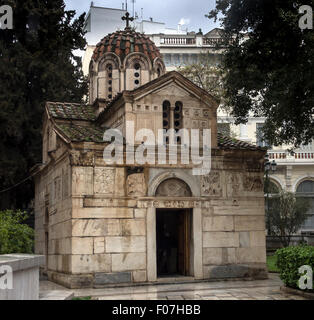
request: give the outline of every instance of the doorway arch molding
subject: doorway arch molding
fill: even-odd
[[[168,172],[163,172],[154,177],[149,183],[148,192],[148,196],[153,198],[156,194],[157,189],[160,185],[160,184],[166,180],[171,179],[176,179],[181,180],[186,183],[189,187],[192,193],[193,198],[194,197],[200,197],[201,194],[200,189],[200,184],[194,176],[181,171],[166,171]]]
[[[147,256],[146,254],[147,262],[147,280],[152,282],[157,281],[157,256],[156,252],[157,248],[156,239],[156,207],[149,207],[147,210],[146,226],[147,244],[146,242]],[[193,262],[191,270],[195,279],[203,279],[203,257],[202,253],[203,249],[202,215],[202,209],[194,207],[193,209],[192,228],[192,235],[193,249],[192,256]],[[155,197],[159,185],[166,180],[171,179],[177,179],[186,183],[189,187],[192,193],[192,197],[200,197],[200,184],[196,177],[191,174],[185,172],[172,170],[160,173],[150,180],[148,188],[148,197]]]

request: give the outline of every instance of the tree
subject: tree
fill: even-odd
[[[219,100],[220,100],[224,97],[223,91],[223,87],[220,79],[221,77],[221,70],[219,65],[213,63],[213,55],[209,53],[201,53],[198,61],[194,63],[179,67],[178,70],[182,75],[186,77],[200,87],[211,94]]]
[[[28,176],[30,168],[41,161],[41,141],[42,119],[45,101],[58,101],[81,102],[87,91],[87,83],[81,70],[81,59],[73,54],[74,50],[83,49],[86,45],[83,28],[84,22],[84,14],[75,19],[75,11],[65,11],[65,5],[63,0],[0,0],[0,5],[10,5],[13,9],[13,30],[0,30],[0,150],[0,191],[10,187]],[[18,188],[12,189],[0,195],[0,208],[25,208],[33,195],[33,188],[32,183],[28,181]]]
[[[25,220],[29,217],[23,212],[19,211],[16,212],[7,210],[8,211],[0,211],[0,254],[21,253],[33,253],[34,237],[34,230],[25,224]]]
[[[300,228],[306,219],[306,213],[310,207],[309,202],[303,198],[297,198],[294,193],[281,191],[278,196],[272,196],[269,207],[266,212],[266,216],[267,224],[270,228],[270,235],[276,236],[280,237],[281,242],[285,248],[286,247],[289,246],[292,235],[296,233]]]
[[[236,123],[246,123],[249,115],[261,117],[266,117],[264,132],[265,139],[274,145],[285,144],[292,144],[296,146],[309,143],[314,137],[314,80],[313,76],[314,64],[314,33],[310,30],[302,30],[299,26],[299,7],[308,4],[313,5],[313,0],[217,0],[215,9],[210,12],[207,17],[216,21],[219,15],[222,15],[221,21],[225,31],[224,36],[225,44],[229,44],[222,62],[224,74],[223,81],[226,94],[226,102],[232,109],[232,114],[236,119]]]
[[[223,84],[221,80],[222,76],[222,70],[220,64],[213,64],[213,56],[209,52],[200,54],[198,61],[192,64],[188,64],[184,66],[180,66],[178,70],[181,74],[212,95],[221,102],[219,108],[225,113],[229,116],[230,110],[229,106],[225,104],[224,98],[225,94]],[[223,124],[219,124],[218,129],[219,132],[227,136],[236,137],[236,134],[230,130],[230,125],[224,126]]]

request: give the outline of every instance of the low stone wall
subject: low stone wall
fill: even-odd
[[[39,269],[40,265],[44,264],[44,256],[20,254],[12,254],[8,255],[0,255],[0,300],[39,300]],[[10,284],[12,278],[12,288]]]
[[[313,246],[314,244],[314,235],[295,235],[291,237],[290,247],[291,246],[297,246],[304,242],[308,244]],[[275,251],[283,247],[281,242],[280,241],[280,237],[268,236],[266,238],[266,243],[267,251]]]

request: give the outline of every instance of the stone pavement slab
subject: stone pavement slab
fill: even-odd
[[[41,299],[55,297],[62,297],[61,290],[66,294],[74,293],[74,297],[85,297],[90,296],[95,300],[306,300],[305,298],[297,295],[283,293],[280,289],[282,283],[277,274],[271,274],[268,280],[257,280],[253,281],[241,280],[206,282],[164,284],[160,284],[137,286],[128,286],[112,288],[90,289],[75,289],[71,291],[61,286],[53,284],[47,281],[41,282]]]
[[[71,300],[74,296],[74,292],[64,287],[49,281],[40,281],[40,286],[39,299],[42,300]]]

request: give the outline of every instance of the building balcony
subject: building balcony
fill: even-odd
[[[161,46],[159,47],[203,47],[214,48],[218,46],[219,47],[224,47],[223,43],[223,39],[219,38],[209,37],[210,38],[197,35],[193,37],[189,36],[160,36],[159,41],[157,40],[155,35],[154,38],[155,42]]]
[[[268,152],[270,161],[271,160],[275,160],[279,165],[290,164],[314,164],[314,150],[302,151],[297,151],[292,153],[292,154],[286,151],[275,150],[271,150],[269,151]]]

